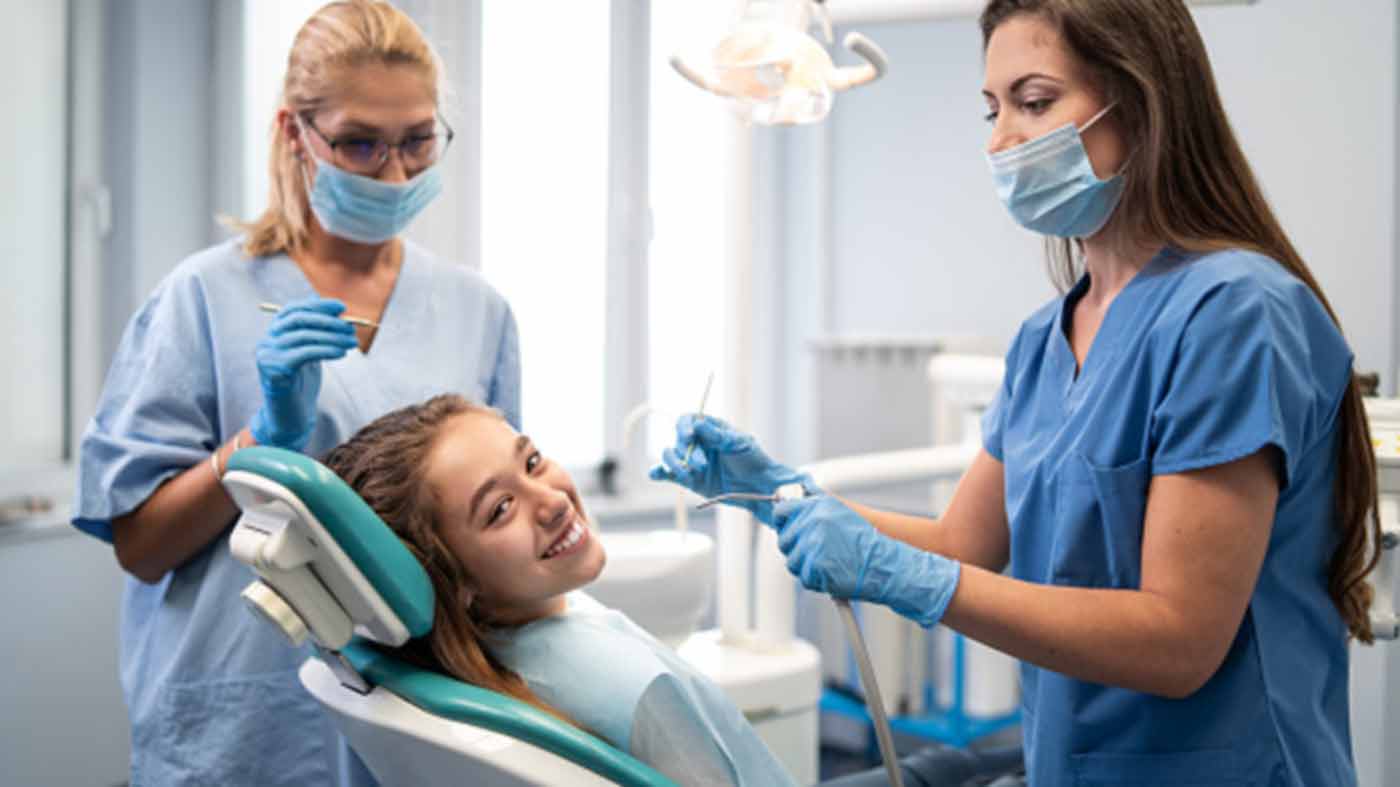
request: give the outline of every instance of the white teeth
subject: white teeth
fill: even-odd
[[[565,534],[552,546],[546,551],[542,557],[544,559],[548,559],[568,549],[580,541],[584,535],[583,525],[576,519],[569,527]]]

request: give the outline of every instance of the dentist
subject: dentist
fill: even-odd
[[[162,281],[129,323],[113,360],[98,407],[81,442],[75,527],[113,544],[118,562],[130,574],[122,603],[121,678],[131,719],[132,784],[327,785],[356,765],[345,758],[332,725],[296,680],[305,657],[242,607],[238,596],[252,575],[230,556],[227,539],[238,512],[219,482],[231,453],[260,443],[320,455],[384,412],[448,391],[490,404],[519,427],[520,375],[515,321],[504,299],[475,273],[401,239],[399,235],[442,188],[438,166],[453,136],[438,112],[441,68],[438,57],[409,18],[386,2],[351,0],[326,4],[305,23],[293,42],[273,130],[268,207],[239,237],[189,257]],[[273,316],[259,310],[265,302],[281,306]]]
[[[1274,217],[1226,119],[1200,34],[1182,0],[991,0],[982,13],[991,179],[1012,217],[1028,229],[1052,237],[1068,290],[1025,320],[1008,352],[1003,385],[983,421],[983,448],[936,521],[885,512],[823,494],[753,510],[776,529],[791,570],[810,590],[881,603],[925,626],[943,623],[1022,660],[1023,738],[1029,782],[1039,787],[1078,785],[1354,785],[1348,721],[1348,639],[1370,640],[1366,576],[1376,562],[1375,463],[1350,351],[1321,289]],[[810,479],[767,458],[752,440],[714,419],[686,417],[655,475],[708,495],[731,491],[772,492],[780,484]],[[700,448],[686,466],[678,457],[692,441]]]

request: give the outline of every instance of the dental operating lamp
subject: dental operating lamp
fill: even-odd
[[[671,56],[671,67],[696,86],[727,99],[743,119],[763,125],[789,125],[819,122],[829,113],[835,93],[873,81],[885,74],[888,60],[878,46],[858,32],[846,34],[843,45],[866,61],[863,65],[836,67],[826,47],[810,34],[815,27],[829,46],[833,41],[832,22],[824,0],[748,0],[741,4],[733,28],[710,50],[708,59]]]

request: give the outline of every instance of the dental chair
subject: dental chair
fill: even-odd
[[[675,786],[667,777],[607,743],[522,702],[400,661],[366,641],[395,647],[429,632],[433,623],[434,591],[424,569],[368,505],[325,466],[301,454],[271,447],[253,447],[234,452],[222,482],[242,512],[229,543],[235,557],[253,568],[259,577],[242,594],[249,607],[279,629],[296,648],[310,640],[316,654],[298,671],[301,682],[329,714],[338,728],[380,783],[426,785],[622,785],[641,787]]]

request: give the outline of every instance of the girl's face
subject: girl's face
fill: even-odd
[[[983,93],[993,127],[987,150],[991,154],[1026,143],[1071,122],[1080,129],[1109,104],[1088,78],[1087,71],[1067,47],[1058,30],[1036,14],[1020,14],[1005,21],[993,31],[985,54],[986,66]],[[1106,180],[1121,169],[1129,152],[1113,109],[1081,135],[1096,176]]]
[[[428,458],[427,481],[437,503],[439,533],[474,581],[477,600],[500,623],[522,623],[559,611],[563,594],[591,582],[602,570],[606,554],[587,526],[583,507],[571,478],[563,469],[540,453],[529,438],[515,432],[505,421],[490,413],[465,413],[445,422]]]

